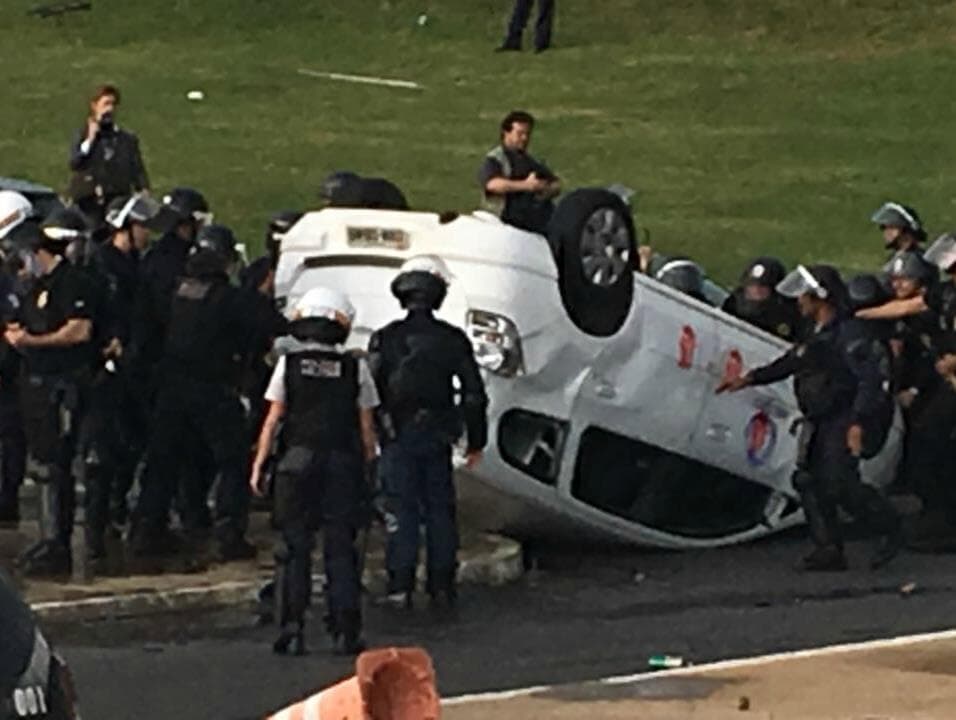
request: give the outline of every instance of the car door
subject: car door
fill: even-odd
[[[691,443],[707,393],[707,372],[717,350],[716,320],[695,301],[652,281],[636,282],[633,312],[621,333],[608,343],[593,365],[579,404],[575,409],[575,417],[593,418],[594,424],[671,452],[686,454],[691,448]]]
[[[692,439],[692,455],[730,473],[781,489],[788,489],[796,443],[790,427],[798,416],[790,380],[767,386],[746,388],[736,393],[715,394],[715,389],[722,379],[737,376],[774,359],[786,350],[786,344],[727,316],[716,316],[716,349],[712,363],[707,369],[707,388],[701,414]]]

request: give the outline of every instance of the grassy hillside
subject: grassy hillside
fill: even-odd
[[[639,188],[639,223],[650,228],[655,245],[697,256],[720,278],[731,279],[750,255],[774,251],[789,261],[810,257],[850,267],[872,266],[882,255],[867,214],[889,196],[916,204],[933,232],[956,225],[954,102],[956,3],[837,0],[581,0],[560,2],[555,51],[539,56],[490,53],[501,37],[508,0],[93,0],[94,11],[46,21],[25,14],[36,0],[7,0],[0,35],[0,174],[23,176],[64,187],[68,136],[83,119],[86,95],[97,82],[114,81],[125,91],[120,121],[139,132],[155,188],[191,183],[208,192],[219,218],[234,225],[248,242],[257,242],[269,211],[313,204],[319,181],[331,169],[346,168],[395,179],[417,207],[471,209],[476,203],[475,170],[485,150],[495,141],[497,120],[512,107],[525,107],[541,117],[533,148],[573,186],[620,181]],[[417,81],[427,88],[422,92],[339,83],[298,75],[298,68],[379,75]],[[186,101],[191,88],[207,93],[202,103]],[[423,28],[414,21],[424,11],[430,20]]]

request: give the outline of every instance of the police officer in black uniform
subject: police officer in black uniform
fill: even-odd
[[[949,471],[956,425],[956,234],[946,234],[937,239],[924,254],[924,258],[950,276],[951,282],[933,284],[923,293],[907,299],[896,299],[881,306],[858,312],[859,317],[891,320],[921,316],[928,311],[937,319],[933,336],[934,366],[940,380],[911,427],[912,439],[908,473],[923,502],[921,516],[908,541],[914,549],[936,551],[956,548],[956,490]]]
[[[41,234],[36,238],[35,255],[40,273],[20,310],[20,322],[8,326],[5,335],[6,342],[24,353],[26,366],[21,388],[24,425],[28,444],[28,467],[39,488],[40,541],[24,553],[19,561],[26,574],[62,575],[70,572],[72,565],[70,545],[74,521],[75,487],[71,466],[76,447],[77,430],[80,426],[92,355],[93,324],[90,314],[89,287],[81,272],[64,259],[63,255],[70,242],[89,233],[85,219],[76,209],[55,210],[42,224]]]
[[[741,276],[739,285],[724,302],[722,310],[783,339],[792,342],[796,340],[801,323],[798,309],[792,299],[785,298],[776,291],[776,286],[786,276],[786,269],[781,261],[772,257],[757,257],[748,264]]]
[[[0,339],[0,454],[0,526],[16,527],[20,521],[19,502],[19,490],[25,473],[26,457],[26,441],[20,409],[19,379],[22,363],[20,354],[4,340]],[[26,197],[11,191],[0,191],[0,320],[4,325],[16,319],[30,277],[29,266],[33,261],[32,248],[39,233],[38,221],[33,217],[34,210]]]
[[[140,390],[139,416],[153,420],[158,386],[157,374],[168,332],[173,295],[180,281],[186,273],[186,263],[199,230],[213,220],[207,201],[199,191],[189,187],[176,187],[162,198],[161,216],[157,220],[168,228],[143,256],[140,263],[140,285],[133,318],[131,340],[127,361],[131,379]],[[182,487],[195,488],[209,483],[212,461],[195,438],[183,438],[182,451],[191,458],[182,471],[192,477],[183,479]],[[208,527],[210,520],[205,507],[199,508],[192,502],[192,509],[198,512],[198,517],[189,516],[188,523],[195,527]],[[181,513],[186,514],[190,504],[187,499],[180,499]],[[151,432],[147,421],[146,434]]]
[[[124,350],[130,346],[132,315],[139,288],[137,237],[142,238],[157,221],[160,206],[149,198],[124,196],[115,199],[107,208],[105,221],[111,232],[106,242],[95,248],[88,269],[105,294],[104,311],[96,333],[99,354],[94,363],[89,405],[80,439],[84,467],[86,524],[86,547],[90,560],[99,561],[106,555],[105,536],[108,528],[115,527],[115,533],[126,521],[126,496],[132,484],[136,465],[145,446],[145,427],[134,398],[139,389],[131,385]]]
[[[883,235],[885,249],[895,252],[910,250],[920,252],[922,243],[926,240],[927,234],[921,219],[914,208],[895,202],[886,202],[871,215],[871,222],[878,225]]]
[[[938,320],[934,311],[927,311],[892,321],[891,341],[894,359],[893,387],[908,422],[915,420],[935,392],[940,379],[934,368],[935,360],[933,342]],[[887,267],[894,296],[897,300],[907,300],[924,294],[929,288],[937,283],[939,272],[935,265],[930,264],[917,251],[910,250],[897,253]]]
[[[242,354],[259,330],[243,293],[230,283],[230,274],[239,260],[232,231],[219,224],[202,228],[174,296],[170,316],[170,323],[160,370],[160,385],[139,505],[134,522],[132,550],[139,555],[163,555],[176,548],[168,532],[168,515],[183,461],[182,444],[184,438],[196,438],[211,455],[219,478],[215,503],[217,552],[221,561],[254,557],[256,549],[245,540],[249,497],[246,479],[249,442],[246,421],[238,390]],[[205,488],[187,488],[186,496],[204,504]],[[195,482],[195,476],[186,474],[186,482]]]
[[[172,225],[151,247],[140,262],[140,279],[141,291],[138,295],[132,330],[136,362],[143,366],[144,375],[154,370],[162,355],[163,344],[168,330],[170,306],[178,282],[185,273],[186,262],[199,229],[212,220],[208,205],[203,195],[194,189],[184,187],[173,189],[163,200],[161,220]]]
[[[312,288],[297,304],[295,318],[290,325],[291,345],[279,360],[265,395],[271,405],[261,431],[250,483],[253,492],[261,496],[265,491],[262,471],[279,424],[283,421],[281,454],[275,480],[273,521],[280,534],[276,552],[276,607],[281,632],[273,647],[276,653],[304,654],[303,627],[311,586],[311,558],[314,532],[322,528],[324,561],[327,578],[328,622],[337,653],[352,654],[362,651],[359,564],[354,545],[355,533],[361,522],[363,501],[367,496],[363,461],[371,464],[377,453],[373,411],[378,404],[378,393],[365,360],[343,350],[355,312],[345,294],[325,288]]]
[[[860,481],[859,458],[872,456],[884,442],[893,414],[892,398],[882,389],[883,377],[869,337],[860,329],[860,323],[846,317],[848,302],[846,287],[835,268],[819,264],[808,268],[800,265],[777,286],[780,294],[797,298],[801,314],[814,322],[814,332],[775,362],[719,384],[716,392],[772,383],[794,376],[797,402],[804,417],[797,463],[793,483],[801,498],[815,548],[800,564],[807,571],[830,571],[847,569],[837,509],[841,507],[864,522],[879,535],[879,542],[870,564],[874,569],[885,565],[896,555],[902,543],[899,519],[891,504],[872,487]]]
[[[466,433],[467,466],[478,464],[487,439],[486,394],[470,343],[462,331],[433,317],[446,296],[450,274],[442,259],[432,256],[419,256],[405,262],[390,289],[408,313],[405,319],[392,323],[373,334],[369,342],[370,364],[383,404],[381,436],[383,442],[382,473],[385,496],[398,525],[389,532],[386,556],[389,601],[410,607],[415,580],[422,510],[427,533],[427,589],[434,602],[454,605],[458,542],[455,489],[452,481],[451,446],[460,438],[463,420]],[[460,382],[460,406],[455,405],[454,377]]]

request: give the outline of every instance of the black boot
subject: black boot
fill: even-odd
[[[848,568],[845,556],[842,549],[837,546],[831,545],[816,548],[799,562],[797,568],[802,571],[807,572],[839,572],[844,571]]]
[[[135,522],[130,532],[129,544],[131,553],[136,557],[167,557],[175,555],[179,552],[182,546],[182,540],[167,527],[143,522]]]
[[[57,540],[42,541],[27,549],[18,560],[18,565],[25,576],[61,578],[70,576],[72,569],[72,560],[70,548]]]
[[[366,646],[361,636],[361,616],[358,610],[335,612],[332,632],[333,648],[334,655],[351,656],[357,655],[364,651]]]
[[[873,570],[879,569],[885,566],[895,558],[904,545],[904,538],[901,527],[880,537],[876,547],[870,560],[870,568]]]
[[[273,653],[283,655],[303,656],[307,653],[304,638],[304,626],[300,623],[292,623],[283,626],[278,637],[273,644]]]
[[[258,551],[256,547],[250,543],[238,532],[228,532],[220,535],[217,539],[216,558],[219,562],[227,563],[234,561],[251,560],[257,557]]]

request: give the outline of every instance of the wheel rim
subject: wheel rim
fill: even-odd
[[[602,287],[608,287],[616,284],[622,275],[629,271],[631,256],[631,241],[630,232],[623,216],[615,209],[604,207],[593,212],[584,225],[581,235],[581,259],[584,275],[590,283]]]

